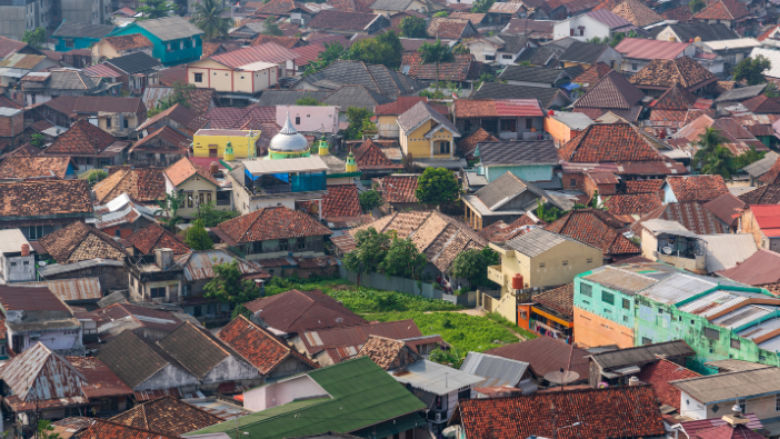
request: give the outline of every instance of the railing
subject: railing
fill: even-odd
[[[501,265],[494,265],[488,267],[487,275],[488,279],[500,285],[504,286],[504,275],[501,268]]]

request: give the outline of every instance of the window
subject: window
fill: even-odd
[[[631,67],[633,71],[637,71],[638,69],[638,64],[636,63],[632,63]]]
[[[494,61],[495,59],[495,55],[485,55],[485,60],[488,61]]]
[[[106,126],[107,128],[111,128],[112,126],[112,118],[107,118],[106,121]]]
[[[744,399],[741,399],[737,400],[737,402],[738,406],[739,405],[741,413],[745,414],[744,413],[746,412],[746,400]]]
[[[622,305],[623,309],[630,310],[630,301],[627,299],[622,299]]]
[[[571,178],[570,181],[570,186],[576,186],[577,184],[577,180],[575,178]]]
[[[776,395],[776,411],[780,411],[780,395]]]
[[[533,120],[529,118],[526,118],[526,128],[527,130],[531,130],[533,127]]]
[[[151,298],[165,298],[166,294],[166,287],[152,287],[154,288],[150,288],[150,294]]]
[[[442,154],[449,154],[450,152],[450,146],[449,142],[445,142],[447,141],[443,142],[439,142],[439,153]]]
[[[585,283],[581,283],[580,286],[580,293],[585,296],[588,297],[592,297],[592,286],[589,284]]]
[[[603,290],[601,294],[602,302],[609,304],[614,304],[614,294],[604,291]]]
[[[129,129],[129,121],[127,119],[123,119],[123,128],[127,129],[128,127]]]
[[[710,328],[704,328],[703,333],[705,337],[711,340],[718,340],[719,338],[719,333],[716,329]]]
[[[546,264],[545,266],[545,263],[541,262],[540,264],[539,262],[539,266],[540,270],[541,268],[545,268]]]
[[[286,239],[283,239],[279,240],[279,250],[284,251],[288,251],[289,247],[289,241]]]
[[[642,337],[642,343],[643,345],[647,345],[652,344],[652,340],[651,339],[646,337]]]
[[[188,191],[184,193],[186,194],[187,207],[191,209],[194,205],[194,199],[192,191]]]
[[[730,342],[730,345],[732,349],[740,349],[741,345],[740,339],[732,338]]]
[[[586,263],[589,264],[593,262],[593,258],[586,258]]]
[[[297,250],[302,250],[306,249],[306,239],[304,238],[297,238],[296,242],[296,246]]]
[[[503,54],[501,59],[510,60],[513,58],[513,55],[509,54]]]
[[[302,122],[301,121],[300,116],[296,116],[295,119],[295,124],[298,125]]]
[[[562,263],[562,266],[567,266],[568,264],[568,260],[564,260],[560,263]]]

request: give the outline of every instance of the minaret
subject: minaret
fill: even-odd
[[[231,161],[235,159],[234,155],[234,151],[232,145],[230,141],[228,141],[224,152],[224,160],[229,161]]]
[[[358,172],[358,170],[352,150],[350,149],[346,160],[345,171],[347,173],[353,173]]]
[[[318,155],[322,156],[326,156],[329,155],[329,145],[325,135],[323,134],[319,140],[318,143]]]

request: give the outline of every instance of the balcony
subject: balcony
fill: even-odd
[[[504,286],[504,275],[502,271],[501,265],[495,265],[491,266],[488,266],[487,276],[489,280],[498,284],[499,285]]]

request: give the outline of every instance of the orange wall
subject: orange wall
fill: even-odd
[[[527,330],[530,330],[530,322],[531,304],[519,304],[517,307],[517,325]],[[523,316],[523,312],[525,313]]]
[[[616,344],[619,348],[628,348],[634,346],[634,333],[633,329],[616,323],[607,319],[574,306],[574,341],[579,344],[588,347]]]

